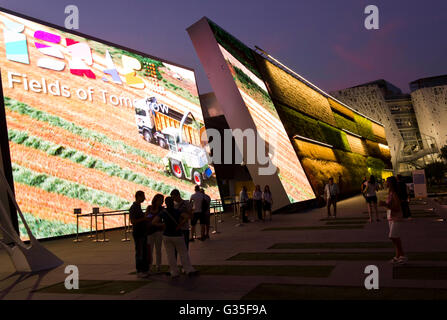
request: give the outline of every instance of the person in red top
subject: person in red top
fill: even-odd
[[[391,241],[392,241],[396,251],[396,256],[389,262],[396,264],[405,264],[408,260],[404,253],[400,236],[401,227],[403,215],[398,194],[398,188],[397,181],[396,177],[392,176],[387,178],[386,182],[388,189],[388,195],[386,201],[380,201],[380,205],[387,207],[387,217],[389,225],[389,237]]]

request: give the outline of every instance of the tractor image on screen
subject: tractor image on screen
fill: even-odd
[[[152,97],[139,100],[135,103],[136,121],[139,132],[147,142],[157,144],[161,147],[170,151],[162,160],[167,172],[180,179],[185,179],[190,180],[198,185],[202,185],[204,180],[210,179],[212,172],[209,167],[207,154],[204,148],[192,144],[183,139],[183,129],[187,121],[191,123],[196,122],[192,114],[189,110],[184,114],[169,109],[168,106],[158,103],[156,97]],[[171,125],[180,122],[178,127]],[[190,115],[192,120],[187,117]]]

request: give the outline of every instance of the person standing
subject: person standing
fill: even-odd
[[[160,222],[163,222],[165,226],[163,233],[163,240],[170,268],[171,277],[174,279],[179,277],[179,271],[177,265],[177,260],[175,256],[175,251],[177,251],[180,257],[184,271],[189,276],[195,275],[198,273],[191,264],[190,259],[183,236],[181,228],[183,224],[187,221],[189,215],[182,213],[174,207],[174,201],[172,197],[165,198],[166,208],[162,213],[154,218],[153,222],[156,224]]]
[[[181,229],[184,237],[185,243],[187,250],[189,249],[189,239],[190,225],[190,221],[192,218],[192,208],[189,201],[182,199],[181,195],[178,189],[173,189],[170,194],[174,201],[174,207],[182,213],[187,215],[189,217],[188,218],[182,226]]]
[[[149,266],[148,254],[147,239],[147,218],[142,210],[141,205],[145,200],[145,195],[143,191],[140,190],[135,193],[135,200],[129,210],[129,217],[133,227],[132,236],[133,234],[135,249],[135,257],[136,265],[137,277],[143,278],[148,276]]]
[[[202,204],[202,210],[201,227],[204,226],[204,228],[203,235],[201,240],[204,241],[204,240],[209,239],[210,219],[210,210],[211,198],[206,194],[204,189],[202,187],[200,190],[204,197]],[[204,220],[202,224],[202,219]]]
[[[191,237],[190,241],[194,241],[194,239],[196,236],[196,225],[201,216],[202,208],[202,202],[204,198],[202,193],[200,191],[200,186],[196,185],[195,188],[195,193],[191,195],[190,201],[192,204],[193,212],[193,216],[191,220]]]
[[[258,220],[260,220],[264,221],[263,215],[262,200],[262,193],[260,185],[256,185],[255,190],[253,193],[253,199],[255,208],[257,212]]]
[[[156,194],[153,198],[150,206],[147,207],[146,212],[146,216],[152,223],[148,230],[148,244],[149,266],[149,270],[151,270],[151,267],[154,261],[153,257],[155,252],[155,258],[156,272],[161,272],[161,252],[163,236],[163,231],[162,229],[163,225],[154,225],[153,222],[154,218],[160,214],[163,210],[162,204],[163,206],[164,196],[161,194]]]
[[[240,204],[241,216],[243,224],[248,222],[248,219],[246,215],[246,210],[248,206],[248,202],[249,198],[248,197],[247,188],[244,186],[243,186],[240,192],[239,198]]]
[[[264,188],[264,193],[263,191],[262,197],[264,213],[264,219],[268,218],[267,217],[267,212],[268,212],[270,219],[271,222],[272,218],[272,205],[273,203],[272,194],[270,190],[269,185],[266,185]]]
[[[389,225],[389,237],[393,244],[395,248],[395,256],[390,262],[394,264],[405,264],[408,260],[404,253],[400,233],[402,221],[403,216],[401,208],[400,203],[401,202],[397,193],[398,190],[397,179],[393,176],[387,178],[386,183],[388,190],[388,195],[386,201],[380,201],[379,205],[387,207],[387,217]]]
[[[409,206],[410,199],[407,185],[406,184],[403,179],[402,175],[397,175],[398,186],[398,190],[397,192],[401,202],[401,207],[403,215],[403,218],[411,218],[411,214]]]
[[[336,218],[336,204],[338,199],[339,191],[338,185],[334,183],[333,179],[334,178],[330,177],[328,183],[325,185],[324,192],[325,199],[327,203],[327,211],[328,217],[331,217],[330,207],[332,204],[334,212],[334,213],[333,217]]]
[[[377,196],[376,192],[377,192],[379,187],[374,175],[371,175],[369,180],[366,182],[365,193],[366,201],[368,206],[369,220],[370,224],[373,220],[372,212],[373,208],[374,208],[376,216],[376,221],[380,221],[379,216],[377,205]]]

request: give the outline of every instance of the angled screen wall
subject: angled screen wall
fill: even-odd
[[[213,46],[217,42],[218,51],[225,61],[233,82],[236,86],[249,113],[257,128],[275,128],[282,138],[282,156],[277,158],[278,176],[291,201],[300,201],[315,198],[315,195],[322,195],[324,185],[331,176],[340,184],[342,194],[347,195],[358,192],[363,177],[373,174],[379,177],[386,176],[391,168],[390,155],[383,126],[379,123],[362,115],[324,92],[261,50],[257,52],[249,48],[209,19],[204,18],[188,29],[189,33],[218,99],[219,95],[218,91],[224,91],[231,86],[227,79],[217,81],[216,73],[224,68],[221,57],[212,56],[217,54]],[[219,103],[224,105],[227,95],[222,94]],[[234,113],[227,112],[226,116],[229,123]],[[288,175],[288,168],[295,168],[293,175]],[[205,34],[206,29],[211,30],[212,35]]]
[[[172,189],[178,188],[186,199],[190,197],[196,184],[201,184],[212,198],[219,198],[214,169],[207,161],[205,141],[201,141],[201,135],[205,129],[193,70],[76,33],[68,32],[36,20],[11,13],[0,12],[0,63],[9,146],[16,198],[34,234],[39,238],[44,238],[70,234],[76,231],[73,208],[81,208],[85,214],[97,206],[102,211],[129,209],[137,190],[144,190],[149,201],[157,193],[168,195]],[[106,228],[123,226],[123,216],[106,217]],[[80,232],[89,229],[89,219],[80,219]],[[6,152],[8,147],[2,146],[2,152]]]

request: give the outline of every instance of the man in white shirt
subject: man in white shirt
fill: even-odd
[[[330,208],[332,204],[334,208],[334,218],[336,218],[336,203],[338,199],[339,191],[338,185],[334,183],[333,179],[331,176],[329,179],[329,183],[325,185],[324,192],[324,196],[327,203],[327,207],[328,217],[331,217]]]
[[[204,195],[200,191],[200,186],[196,185],[195,188],[195,192],[192,196],[191,194],[190,202],[192,203],[193,215],[192,219],[191,220],[191,237],[190,241],[194,241],[194,237],[196,233],[196,225],[201,216],[202,210],[202,202],[204,199]],[[202,220],[201,223],[202,225]]]

